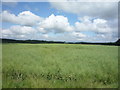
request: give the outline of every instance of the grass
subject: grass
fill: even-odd
[[[2,59],[3,57],[2,63],[3,61],[3,73],[2,77],[3,81],[3,88],[117,88],[118,86],[118,46],[114,46],[94,45],[90,45],[70,44],[3,44],[2,46],[3,50],[2,52],[3,54]]]

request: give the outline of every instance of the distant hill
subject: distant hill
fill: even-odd
[[[55,43],[68,44],[86,44],[99,45],[113,45],[120,46],[120,39],[115,42],[103,43],[99,43],[85,42],[69,42],[57,41],[53,41],[39,40],[20,40],[8,39],[0,39],[1,40],[2,40],[2,43],[29,43],[34,44],[41,43],[39,44],[46,43]]]

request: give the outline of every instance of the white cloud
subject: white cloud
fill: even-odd
[[[58,15],[56,16],[53,14],[51,15],[47,18],[41,22],[40,23],[39,27],[38,28],[40,31],[45,32],[46,29],[46,32],[50,32],[53,31],[55,33],[61,33],[66,32],[73,31],[73,26],[70,26],[69,22],[68,21],[67,17],[61,16],[63,15]]]
[[[45,34],[48,32],[43,28],[39,26],[36,27],[36,28],[38,32]]]
[[[95,36],[90,36],[86,34],[84,34],[81,32],[71,31],[73,32],[66,32],[58,34],[50,33],[46,33],[44,34],[39,31],[35,28],[30,27],[26,26],[22,26],[14,25],[16,26],[11,26],[11,27],[7,29],[3,29],[2,32],[2,37],[5,38],[20,39],[28,39],[43,40],[47,40],[62,41],[80,41],[78,42],[83,41],[94,42],[98,42],[107,41],[105,42],[110,41],[114,41],[118,39],[117,37],[113,37],[113,33],[106,34],[100,33],[102,34],[95,34]]]
[[[8,29],[2,29],[2,37],[5,38],[17,38],[15,39],[23,38],[21,39],[26,38],[28,39],[32,37],[30,36],[36,32],[36,30],[34,28],[26,26],[22,26],[17,25],[13,26],[12,26]]]
[[[97,33],[111,33],[112,31],[112,30],[108,24],[107,20],[103,19],[98,19],[100,18],[92,20],[91,19],[91,18],[87,16],[84,17],[80,19],[80,21],[75,23],[75,30],[78,31],[91,31]]]
[[[78,32],[72,32],[71,35],[75,37],[80,39],[81,38],[85,38],[87,36],[85,34]]]
[[[17,26],[13,26],[9,29],[12,31],[16,34],[32,34],[30,33],[36,32],[34,31],[36,30],[31,27],[26,26],[22,26],[16,25]]]
[[[117,10],[118,6],[118,3],[116,2],[76,2],[78,1],[71,2],[67,0],[63,0],[67,2],[50,2],[50,3],[52,7],[57,9],[60,10],[64,11],[65,12],[76,14],[80,16],[88,15],[89,16],[100,18],[109,19],[113,18],[117,18],[118,8]]]
[[[50,2],[50,3],[52,7],[58,9],[56,10],[63,11],[69,13],[77,14],[79,17],[83,17],[78,19],[80,19],[80,21],[76,21],[75,25],[74,26],[74,30],[73,32],[75,35],[69,39],[70,38],[67,38],[68,35],[66,35],[67,41],[68,40],[69,40],[82,41],[82,40],[85,41],[112,41],[116,40],[118,35],[117,34],[118,30],[117,25],[118,21],[117,23],[118,9],[118,2],[113,2],[115,3],[111,2],[76,2],[78,1],[72,2],[67,1],[69,0],[63,0],[67,2]],[[85,35],[85,37],[79,37],[79,33],[78,35],[77,33],[87,32],[85,31],[93,32],[96,34],[93,36]],[[75,37],[77,38],[72,38]],[[80,36],[82,36],[81,34]]]
[[[3,38],[23,39],[31,39],[48,40],[66,41],[111,41],[117,40],[117,29],[113,24],[117,25],[116,24],[117,19],[116,21],[114,18],[114,22],[110,22],[109,20],[101,18],[94,18],[91,16],[86,16],[77,18],[79,19],[75,24],[71,25],[67,17],[66,17],[62,15],[55,15],[53,14],[49,16],[46,18],[41,18],[41,17],[34,14],[29,11],[25,11],[20,13],[16,16],[15,14],[12,14],[7,11],[3,11],[2,14],[3,22],[7,22],[14,23],[10,28],[2,30],[2,34]],[[87,31],[96,33],[95,34],[94,36],[90,36],[89,34],[82,33]],[[13,25],[15,24],[20,24],[18,25]]]
[[[31,26],[35,25],[42,20],[42,18],[36,15],[29,11],[24,11],[20,13],[16,16],[15,14],[12,14],[7,11],[3,11],[0,15],[1,17],[2,15],[2,22],[9,22],[14,24],[18,24],[22,25]]]
[[[43,34],[44,39],[45,38],[48,38],[49,37],[48,34]]]

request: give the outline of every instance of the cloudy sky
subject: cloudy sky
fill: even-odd
[[[2,38],[19,39],[45,40],[64,41],[72,41],[76,42],[77,41],[98,42],[112,42],[117,40],[118,38],[118,11],[118,3],[116,2],[72,2],[66,1],[68,2],[17,2],[11,3],[6,2],[2,3],[2,10],[0,13],[0,17],[2,17],[2,26],[0,26],[0,30],[2,30]]]

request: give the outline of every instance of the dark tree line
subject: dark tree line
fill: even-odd
[[[33,44],[46,43],[55,43],[68,44],[86,44],[99,45],[115,45],[120,46],[120,39],[115,42],[103,43],[98,43],[84,42],[69,42],[57,41],[53,41],[39,40],[21,40],[7,39],[0,39],[1,42],[4,43],[29,43]]]
[[[8,39],[1,39],[2,43],[31,43],[35,44],[40,43],[63,43],[65,42],[56,41],[52,41],[40,40],[20,40]]]

